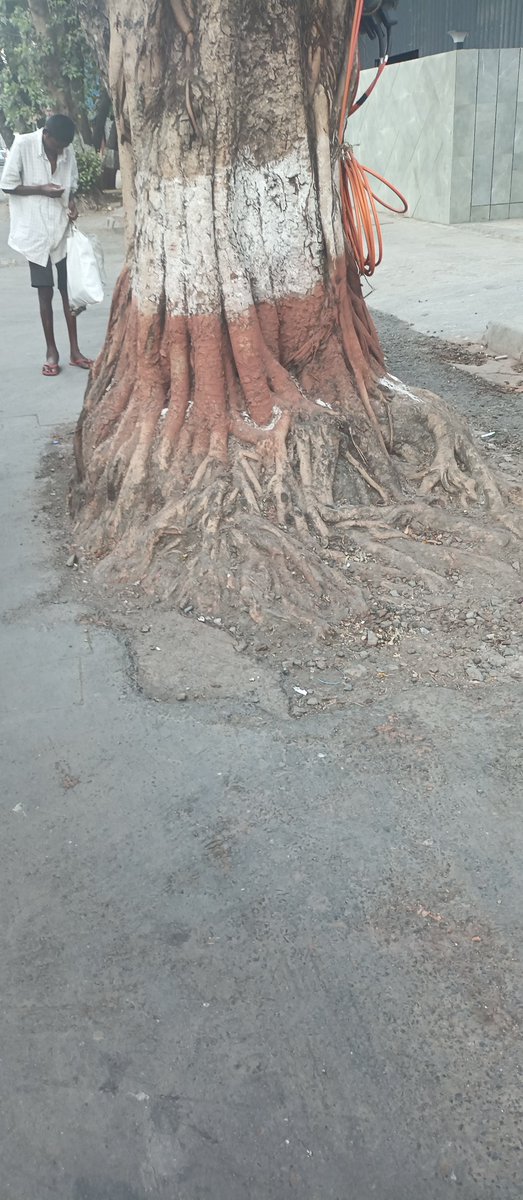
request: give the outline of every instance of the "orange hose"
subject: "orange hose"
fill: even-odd
[[[364,0],[356,0],[355,10],[349,47],[338,134],[341,149],[340,168],[341,211],[345,237],[354,257],[360,275],[370,277],[383,259],[383,240],[377,208],[377,203],[397,214],[408,212],[408,203],[404,196],[384,177],[359,163],[350,146],[344,145],[344,136],[347,119],[358,107],[357,101],[348,113],[350,87],[357,47],[357,43],[363,10]],[[383,184],[400,200],[401,208],[397,209],[376,195],[369,182],[369,175]],[[384,61],[366,95],[373,90],[385,67]]]
[[[338,134],[340,144],[342,144],[346,125],[348,104],[352,71],[355,58],[361,20],[363,12],[364,0],[356,0],[355,9],[350,39],[345,82],[340,114],[340,120]]]
[[[371,84],[361,98],[353,104],[349,112],[349,116],[353,115],[360,107],[364,99],[366,100],[373,92],[380,78],[383,73],[388,62],[388,55],[380,64],[375,77]],[[358,83],[360,73],[358,71]]]

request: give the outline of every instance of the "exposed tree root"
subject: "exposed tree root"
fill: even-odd
[[[423,496],[437,495],[441,490],[465,507],[471,503],[483,503],[495,513],[504,507],[503,498],[491,472],[474,444],[466,421],[451,411],[441,399],[432,393],[421,389],[417,394],[416,404],[404,389],[400,389],[399,396],[407,401],[406,406],[396,401],[394,408],[396,439],[395,452],[408,463],[412,457],[413,447],[422,454],[428,452],[432,457],[423,459],[411,472],[411,479],[419,484],[419,494]]]
[[[191,612],[226,619],[243,613],[256,623],[275,619],[305,622],[318,631],[354,613],[362,613],[381,578],[417,577],[436,598],[449,592],[448,576],[458,571],[476,580],[495,570],[498,582],[509,594],[518,584],[509,562],[518,550],[517,532],[503,524],[506,513],[499,486],[475,446],[465,423],[429,392],[414,397],[401,387],[391,391],[388,412],[395,442],[392,455],[375,455],[369,464],[352,424],[329,411],[311,415],[284,413],[255,445],[231,438],[226,463],[211,445],[187,478],[187,459],[177,476],[159,469],[157,449],[162,433],[158,410],[161,398],[153,405],[151,426],[116,439],[117,457],[105,463],[101,478],[113,491],[113,503],[100,505],[93,521],[93,503],[83,510],[78,529],[79,541],[101,559],[99,572],[121,582],[140,579],[145,588]]]

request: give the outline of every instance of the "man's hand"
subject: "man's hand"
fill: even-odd
[[[68,209],[68,213],[69,219],[73,222],[77,220],[78,216],[78,208],[74,197],[70,197]]]
[[[64,187],[53,183],[49,183],[41,186],[40,191],[42,195],[53,198],[60,198],[64,192]]]
[[[60,198],[63,194],[64,188],[57,184],[50,183],[48,184],[33,184],[29,185],[19,184],[15,187],[5,188],[1,189],[8,194],[20,196],[44,195],[49,197]]]

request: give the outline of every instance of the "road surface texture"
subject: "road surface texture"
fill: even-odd
[[[80,407],[84,377],[66,366],[57,380],[41,378],[41,334],[24,264],[0,269],[2,328],[1,437],[1,711],[3,835],[0,844],[1,1200],[387,1200],[520,1200],[522,1155],[522,872],[520,683],[505,673],[496,685],[441,686],[430,676],[389,693],[388,685],[349,692],[345,707],[292,717],[269,667],[235,652],[224,635],[180,618],[180,640],[193,639],[174,691],[189,696],[183,704],[138,686],[136,663],[122,634],[105,627],[82,593],[82,573],[66,570],[67,539],[41,516],[41,506],[64,508],[62,476],[51,463]],[[436,348],[387,316],[380,323],[398,375],[407,365],[410,383],[453,390],[461,407],[504,422],[506,444],[516,445],[513,401],[447,366]],[[95,352],[104,334],[105,310],[82,317],[84,352]],[[104,231],[109,274],[113,280],[121,253],[118,235]],[[142,629],[150,654],[164,660],[153,612]],[[225,685],[213,694],[213,644]]]

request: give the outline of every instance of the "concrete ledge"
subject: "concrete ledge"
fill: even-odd
[[[488,350],[495,354],[505,354],[511,358],[518,360],[523,358],[523,325],[519,328],[506,326],[501,324],[493,323],[488,324],[485,336],[485,342]]]

